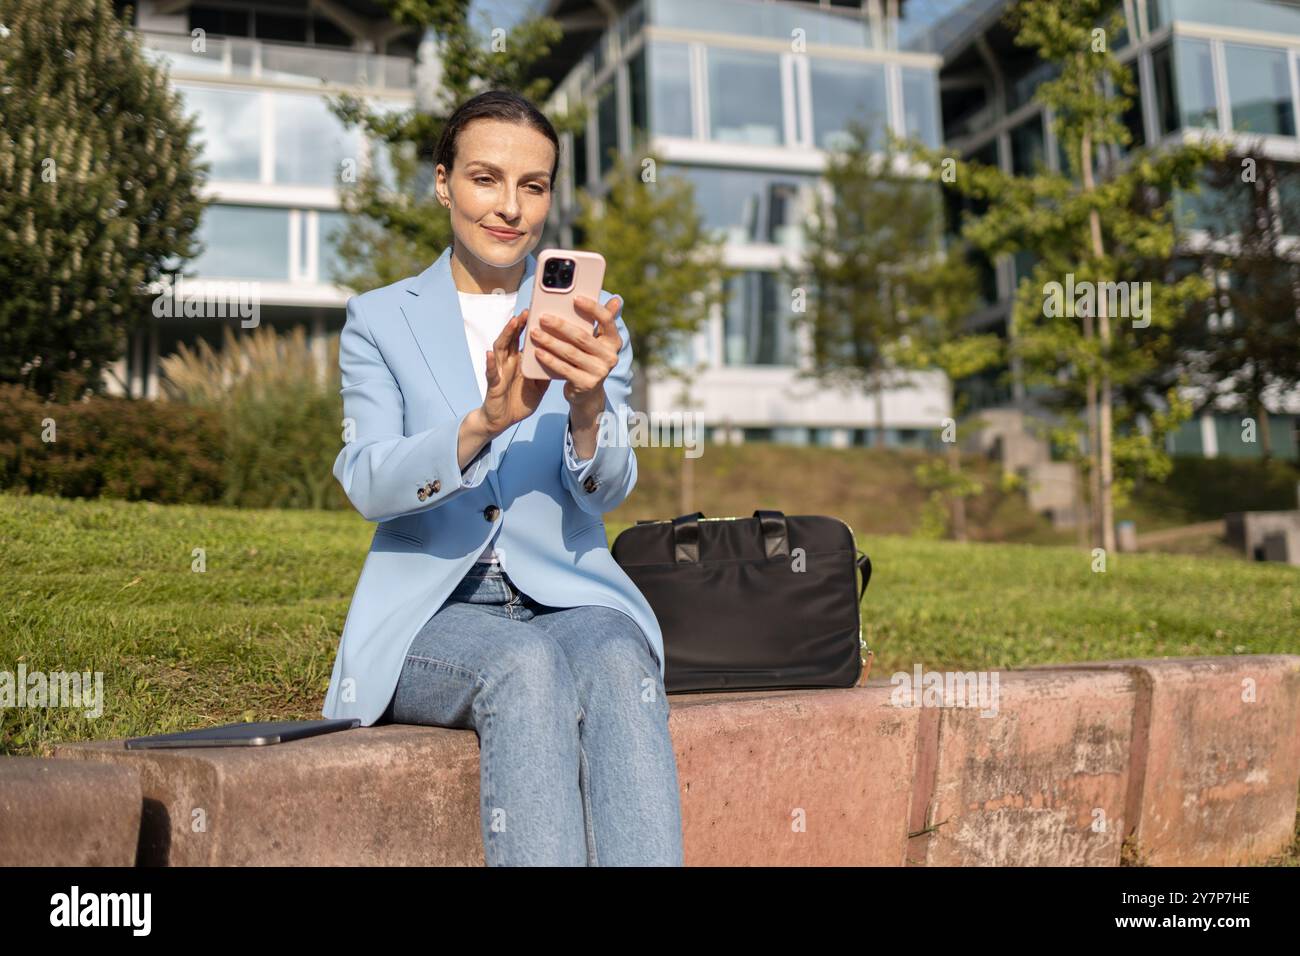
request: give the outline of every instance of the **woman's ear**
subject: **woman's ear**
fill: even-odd
[[[442,164],[438,164],[435,170],[435,193],[439,202],[447,208],[450,208],[450,199],[449,195],[447,171]]]

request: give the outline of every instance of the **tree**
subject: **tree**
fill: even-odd
[[[339,255],[345,266],[340,282],[361,292],[420,272],[452,242],[452,231],[446,211],[439,203],[433,190],[435,149],[450,113],[464,100],[486,89],[513,89],[540,105],[549,93],[551,82],[543,78],[528,80],[531,66],[546,55],[562,34],[558,22],[547,18],[528,19],[507,30],[494,30],[490,43],[468,21],[469,0],[382,0],[392,18],[398,23],[430,29],[436,38],[438,79],[435,99],[401,112],[378,110],[356,95],[344,94],[331,103],[331,109],[348,127],[361,129],[382,158],[357,169],[353,164],[340,171],[342,206],[349,216],[338,242]],[[575,110],[549,117],[560,133],[576,127],[586,114]]]
[[[876,401],[878,444],[883,444],[883,393],[890,386],[906,383],[916,370],[935,369],[945,372],[952,401],[952,381],[977,372],[997,361],[999,350],[995,335],[967,335],[961,324],[975,303],[976,277],[959,245],[943,248],[944,215],[937,168],[921,175],[907,164],[907,149],[891,135],[881,151],[871,149],[869,128],[856,122],[844,147],[829,153],[824,178],[827,195],[817,194],[807,229],[804,262],[787,270],[794,284],[809,284],[807,310],[795,310],[796,323],[808,330],[811,347],[809,374],[822,381],[869,389]],[[964,497],[976,489],[961,478],[955,420],[942,436],[949,445],[949,460],[938,468],[922,468],[917,476],[950,500],[953,534],[964,538]]]
[[[1300,203],[1292,190],[1283,187],[1287,173],[1256,144],[1208,168],[1199,225],[1209,236],[1197,258],[1210,273],[1227,273],[1230,280],[1190,313],[1179,338],[1193,384],[1199,386],[1203,397],[1195,411],[1228,397],[1254,418],[1264,460],[1273,456],[1265,393],[1285,394],[1300,385],[1300,269],[1285,233],[1295,233],[1300,223]]]
[[[722,240],[707,235],[695,203],[693,184],[679,177],[658,178],[659,157],[650,155],[617,161],[606,175],[606,192],[599,200],[579,191],[579,214],[573,223],[585,247],[600,251],[606,260],[605,286],[624,300],[623,316],[627,325],[639,374],[634,375],[633,408],[647,410],[646,373],[657,368],[678,376],[684,372],[666,361],[672,349],[682,344],[707,321],[713,306],[722,302],[722,285],[732,272],[722,266]]]
[[[145,286],[196,253],[193,238],[203,209],[199,191],[206,167],[199,163],[194,121],[186,117],[162,70],[143,56],[134,33],[116,15],[109,0],[0,0],[0,267],[0,380],[22,383],[48,396],[62,379],[102,392],[104,367],[119,358],[124,336],[149,318],[139,296]]]
[[[1222,147],[1211,143],[1186,144],[1173,148],[1130,150],[1131,137],[1123,121],[1134,89],[1128,69],[1115,58],[1108,39],[1124,27],[1117,0],[1022,0],[1007,12],[1018,45],[1035,48],[1041,59],[1060,64],[1059,76],[1039,86],[1035,98],[1053,109],[1055,132],[1069,163],[1069,174],[1040,170],[1029,176],[1013,176],[980,164],[955,161],[954,185],[966,194],[990,201],[986,215],[968,222],[962,233],[990,257],[1028,249],[1038,258],[1032,275],[1023,279],[1016,293],[1011,316],[1012,349],[1023,362],[1027,382],[1048,386],[1056,395],[1043,401],[1066,409],[1087,408],[1087,453],[1080,452],[1074,419],[1054,436],[1087,470],[1093,486],[1095,543],[1109,551],[1115,550],[1114,508],[1116,491],[1122,495],[1139,474],[1161,475],[1170,467],[1162,448],[1164,436],[1190,414],[1176,388],[1149,399],[1156,412],[1140,417],[1136,407],[1115,408],[1115,396],[1150,374],[1165,355],[1169,331],[1186,309],[1209,291],[1199,274],[1176,275],[1169,265],[1177,239],[1169,209],[1175,190],[1194,188],[1198,169],[1222,154]],[[927,160],[937,165],[947,158],[931,150]]]

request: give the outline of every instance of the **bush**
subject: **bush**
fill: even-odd
[[[36,494],[87,498],[102,497],[170,503],[219,501],[223,490],[221,462],[222,428],[217,416],[205,409],[177,404],[101,396],[63,402],[46,401],[20,385],[0,385],[0,487]]]
[[[0,488],[64,497],[102,497],[170,503],[213,503],[241,507],[346,509],[352,507],[331,472],[343,439],[336,335],[330,339],[323,376],[301,326],[280,337],[269,326],[237,339],[227,326],[225,347],[218,353],[201,341],[197,353],[182,345],[179,354],[162,359],[164,400],[150,401],[87,395],[83,377],[74,372],[63,373],[49,402],[21,385],[0,385]]]
[[[1215,520],[1230,512],[1267,510],[1291,510],[1297,507],[1297,483],[1300,479],[1300,470],[1295,464],[1276,459],[1269,461],[1229,457],[1203,458],[1192,456],[1170,456],[1174,467],[1164,483],[1141,482],[1135,491],[1134,500],[1150,508],[1183,514],[1189,522]]]
[[[342,403],[339,393],[338,336],[330,337],[324,358],[324,376],[301,325],[280,336],[269,325],[237,337],[227,325],[222,349],[218,352],[201,340],[195,352],[182,344],[177,355],[162,360],[165,392],[185,403],[210,410],[219,417],[223,427],[224,503],[241,507],[351,508],[331,470],[342,444]]]

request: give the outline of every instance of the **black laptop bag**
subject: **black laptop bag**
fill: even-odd
[[[700,512],[662,520],[643,520],[619,533],[611,549],[614,558],[646,598],[661,625],[665,650],[665,690],[669,693],[733,690],[850,687],[860,680],[864,650],[858,609],[871,575],[871,561],[856,546],[851,528],[840,519],[817,515],[786,515],[779,511],[756,510],[751,517],[707,518]]]

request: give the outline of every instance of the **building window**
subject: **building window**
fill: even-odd
[[[1177,127],[1177,102],[1174,90],[1171,47],[1168,43],[1152,51],[1152,62],[1158,126],[1162,134],[1172,133]]]
[[[718,141],[774,146],[783,143],[783,104],[779,57],[772,54],[744,51],[709,49],[707,53],[711,138]]]
[[[974,162],[995,168],[999,167],[998,144],[997,137],[993,137],[983,146],[971,153],[969,159]]]
[[[1010,72],[1014,75],[1007,81],[1006,108],[1009,114],[1020,107],[1032,101],[1039,87],[1044,83],[1056,78],[1060,75],[1060,65],[1055,61],[1043,61],[1035,59],[1018,61],[1026,65],[1020,68],[1012,68]]]
[[[1042,114],[1036,114],[1010,131],[1012,170],[1014,175],[1033,175],[1046,165],[1046,153]]]
[[[347,130],[329,110],[323,98],[288,94],[273,94],[275,122],[275,181],[279,183],[331,186],[337,182],[345,158],[359,162],[359,137],[356,130]]]
[[[1290,235],[1300,235],[1300,166],[1288,163],[1277,163],[1278,179],[1278,190],[1280,202],[1280,213],[1284,233]]]
[[[620,17],[618,24],[618,32],[621,44],[625,49],[641,31],[645,23],[645,4],[639,1],[628,11]]]
[[[648,110],[648,93],[646,71],[646,50],[643,46],[628,62],[629,103],[630,107],[630,125],[633,141],[641,141],[648,137],[650,129]]]
[[[311,42],[318,45],[326,45],[352,48],[352,37],[332,21],[323,17],[317,16],[312,18],[312,33]]]
[[[392,190],[398,189],[398,175],[393,156],[396,149],[396,155],[410,161],[414,160],[416,149],[413,143],[403,143],[397,146],[387,143],[377,137],[368,137],[368,160],[371,170],[385,188]],[[411,104],[376,98],[369,101],[372,109],[379,114],[391,117],[402,115],[411,109]],[[357,176],[361,171],[361,166],[358,162]]]
[[[575,188],[582,189],[588,187],[587,137],[585,127],[573,134],[573,172]]]
[[[289,277],[289,209],[213,204],[205,209],[200,223],[199,238],[205,249],[189,266],[200,278],[287,281]]]
[[[1218,128],[1218,113],[1215,96],[1213,64],[1209,41],[1178,37],[1172,49],[1166,44],[1152,53],[1160,127],[1163,133],[1168,134],[1180,128]]]
[[[1032,279],[1035,266],[1039,260],[1039,256],[1031,250],[1023,249],[1015,252],[1012,257],[1014,277],[1014,284],[1018,287],[1021,282]]]
[[[884,131],[889,127],[884,66],[876,64],[820,58],[814,58],[810,66],[814,143],[818,148],[830,150],[846,148],[852,141],[847,129],[850,119],[863,123],[869,131],[868,148],[880,149],[884,143]]]
[[[251,36],[250,15],[247,10],[236,10],[194,6],[188,10],[189,30],[202,29],[207,34],[225,36],[246,37]]]
[[[1205,229],[1220,236],[1253,228],[1250,221],[1255,213],[1255,184],[1241,182],[1239,162],[1229,159],[1223,167],[1205,166],[1198,174],[1200,191],[1176,189],[1174,193],[1174,213],[1177,226],[1186,229]],[[1237,281],[1236,273],[1227,273],[1232,281]]]
[[[724,311],[724,364],[732,366],[761,365],[794,366],[797,360],[792,323],[789,291],[773,272],[746,271],[730,278],[727,283],[727,299]]]
[[[655,135],[686,137],[690,139],[693,135],[689,48],[684,44],[654,42],[647,45],[648,53],[649,113],[648,122]]]
[[[869,19],[864,15],[853,17],[819,11],[804,4],[757,2],[749,0],[651,0],[647,20],[655,26],[729,34],[734,36],[775,38],[789,43],[796,29],[801,30],[806,41],[811,44],[870,48],[872,44]],[[845,0],[837,0],[833,5],[845,6]]]
[[[674,166],[666,167],[665,174],[682,176],[693,184],[696,204],[705,227],[722,232],[726,240],[733,243],[764,242],[797,246],[802,240],[802,224],[805,218],[805,200],[814,178],[795,174],[776,174],[697,166]]]
[[[614,165],[619,152],[618,133],[618,116],[616,90],[612,77],[598,100],[597,117],[599,153],[598,162],[599,175],[603,177]]]
[[[1233,130],[1294,137],[1296,130],[1286,50],[1227,44],[1224,48]]]
[[[671,339],[664,348],[664,362],[668,367],[678,369],[688,369],[694,367],[698,361],[694,344],[694,336],[679,335]]]
[[[187,112],[197,115],[203,159],[211,163],[211,179],[219,181],[255,182],[260,181],[262,100],[260,93],[184,86],[179,84],[175,87],[181,95]]]
[[[348,217],[345,213],[337,211],[320,211],[318,215],[318,240],[317,245],[319,261],[318,270],[318,281],[328,283],[341,281],[346,266],[338,252],[338,245],[345,229]]]
[[[256,14],[255,31],[259,39],[282,42],[303,43],[307,42],[307,28],[308,22],[306,16],[289,13],[275,13],[259,10]]]
[[[921,140],[927,146],[936,149],[939,145],[939,124],[935,75],[932,71],[919,69],[903,68],[901,73],[904,113],[904,134]]]

